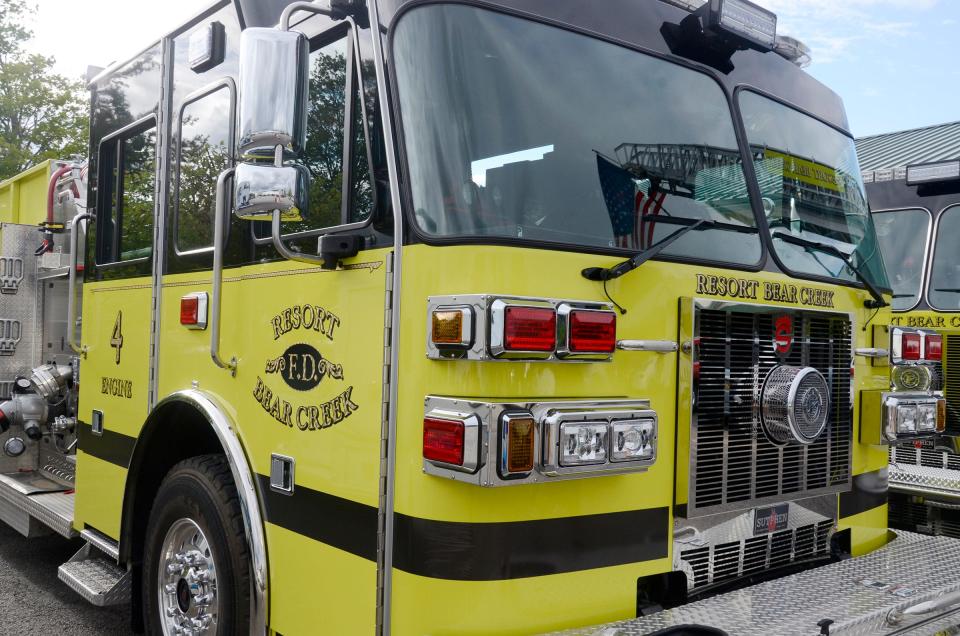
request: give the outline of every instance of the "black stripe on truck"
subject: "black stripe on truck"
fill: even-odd
[[[394,567],[409,573],[430,578],[469,581],[491,581],[538,576],[614,566],[663,558],[668,556],[669,516],[668,507],[593,515],[514,522],[480,523],[437,521],[395,513]],[[297,485],[292,496],[271,491],[268,476],[257,475],[268,522],[371,561],[376,559],[377,533],[377,508]]]
[[[868,511],[888,503],[888,477],[887,466],[877,471],[855,475],[852,481],[852,490],[839,494],[839,509],[840,517],[848,517]]]
[[[90,423],[78,422],[78,448],[85,453],[125,469],[129,467],[136,440],[136,438],[104,428],[102,435],[94,435]]]

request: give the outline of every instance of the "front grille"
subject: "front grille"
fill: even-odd
[[[899,445],[890,448],[889,455],[889,461],[893,464],[904,464],[956,471],[960,471],[960,455],[946,449],[934,447],[934,443],[929,440],[924,440],[918,444],[913,442]]]
[[[806,525],[744,540],[681,551],[680,558],[686,565],[685,569],[688,573],[688,590],[693,590],[734,580],[738,578],[780,568],[796,562],[825,557],[829,554],[829,535],[834,522],[827,520],[814,524]]]
[[[960,435],[960,335],[946,335],[944,346],[945,351],[942,369],[943,373],[944,392],[947,403],[947,418],[946,429],[948,433]]]
[[[889,500],[889,523],[892,528],[939,536],[944,536],[960,539],[960,508],[955,504],[939,502],[921,502],[908,495],[893,493]]]
[[[699,378],[695,386],[693,426],[691,432],[691,489],[688,505],[689,513],[707,514],[714,511],[748,509],[764,502],[777,502],[842,490],[849,486],[852,427],[850,406],[851,324],[846,316],[816,312],[793,312],[794,340],[790,353],[781,360],[774,351],[774,312],[700,309],[697,318]],[[815,367],[827,380],[831,394],[831,413],[826,432],[814,444],[779,446],[769,441],[760,424],[760,397],[764,379],[771,370],[780,364]]]

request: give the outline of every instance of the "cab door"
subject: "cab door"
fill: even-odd
[[[84,352],[80,369],[79,433],[75,527],[92,527],[115,539],[119,539],[121,512],[126,474],[136,439],[147,416],[150,396],[153,244],[156,213],[158,128],[156,115],[151,113],[105,135],[100,141],[96,158],[96,219],[93,225],[94,255],[83,289],[81,342]],[[94,113],[95,124],[100,113]]]
[[[174,67],[174,145],[179,147],[170,167],[173,171],[166,269],[163,278],[159,388],[161,396],[195,386],[213,396],[233,417],[256,478],[265,520],[270,572],[270,628],[279,633],[315,633],[320,616],[324,633],[361,633],[374,630],[376,620],[377,540],[387,284],[393,239],[376,228],[392,226],[381,204],[387,185],[373,179],[382,160],[373,69],[369,56],[369,31],[317,15],[296,27],[308,35],[311,44],[307,146],[297,161],[310,172],[309,205],[301,220],[283,225],[284,240],[292,251],[316,256],[319,236],[333,232],[358,235],[362,249],[335,268],[281,259],[272,245],[269,224],[229,219],[222,287],[219,353],[224,361],[236,359],[236,373],[216,367],[210,359],[211,328],[181,325],[179,311],[183,298],[204,294],[212,303],[213,198],[194,195],[213,192],[219,172],[230,164],[225,156],[208,164],[196,159],[211,157],[211,147],[233,147],[236,98],[230,82],[213,83],[178,103],[176,79],[189,71]]]

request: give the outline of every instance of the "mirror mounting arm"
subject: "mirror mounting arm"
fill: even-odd
[[[301,11],[306,12],[325,15],[335,19],[343,17],[341,13],[335,11],[331,8],[320,6],[313,2],[301,1],[287,5],[282,12],[280,20],[280,29],[286,31],[290,31],[290,22],[293,14]]]

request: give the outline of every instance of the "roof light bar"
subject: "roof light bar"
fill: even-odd
[[[777,43],[777,18],[776,14],[759,6],[748,0],[711,0],[707,18],[708,26],[713,29],[723,31],[748,43],[766,50],[774,50]]]
[[[960,179],[960,159],[949,161],[908,166],[906,172],[907,185],[912,186]]]

